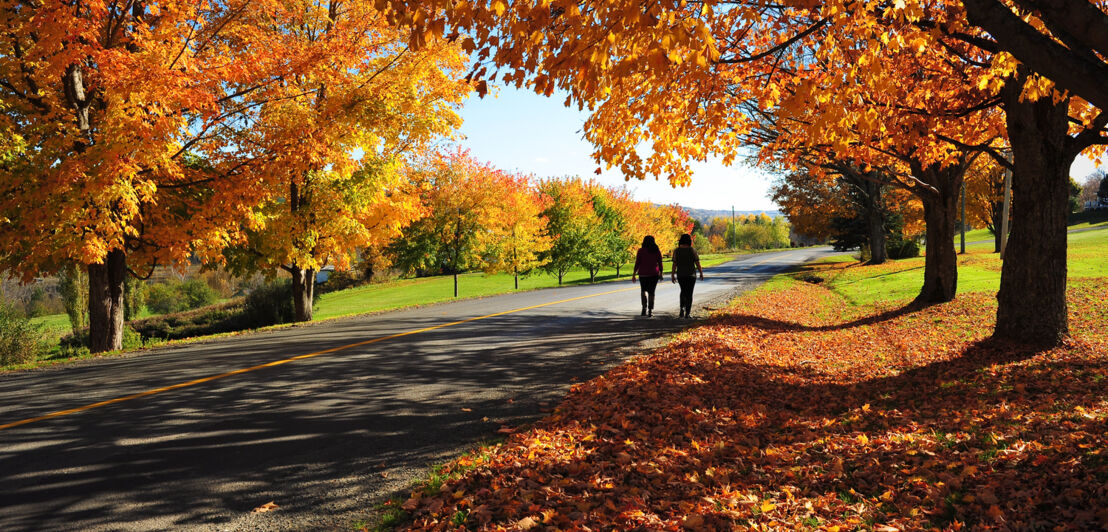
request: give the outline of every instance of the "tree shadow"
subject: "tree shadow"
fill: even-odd
[[[837,324],[814,326],[806,325],[748,314],[730,314],[713,317],[708,323],[712,325],[723,324],[734,326],[746,326],[779,333],[821,331],[835,331],[872,325],[892,320],[916,312],[927,307],[929,305],[912,302],[902,307],[884,311],[857,319]]]
[[[870,527],[890,522],[900,529],[955,525],[1027,529],[1099,527],[1097,513],[1108,501],[1108,461],[1098,451],[1108,420],[1091,414],[1105,398],[1099,380],[1108,368],[1104,359],[1080,360],[990,338],[970,343],[956,356],[893,375],[850,383],[830,383],[815,367],[750,364],[733,345],[699,336],[684,339],[579,387],[559,406],[559,414],[536,425],[543,446],[530,447],[534,435],[509,440],[502,451],[503,458],[482,475],[468,476],[446,490],[488,491],[481,501],[484,507],[474,520],[509,525],[541,510],[553,510],[552,524],[564,528],[599,525],[623,529],[688,528],[723,531],[748,526],[778,526],[865,523]],[[683,357],[679,353],[712,353],[709,357]],[[1065,381],[1043,379],[1050,375],[1066,375]],[[533,506],[516,504],[521,497]]]

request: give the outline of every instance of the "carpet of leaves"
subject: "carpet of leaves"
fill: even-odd
[[[1070,281],[1072,339],[1059,348],[1036,350],[990,340],[996,301],[990,294],[963,294],[951,303],[919,309],[885,306],[853,307],[823,286],[799,282],[750,294],[701,325],[685,331],[666,346],[575,387],[554,414],[478,458],[470,455],[449,465],[461,475],[433,493],[418,490],[402,506],[415,517],[411,529],[552,530],[915,530],[924,528],[992,530],[1083,530],[1108,528],[1108,334],[1108,290],[1099,279]]]

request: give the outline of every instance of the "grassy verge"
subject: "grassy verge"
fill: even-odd
[[[317,321],[436,303],[453,300],[453,276],[430,277],[369,284],[321,295],[313,318]],[[482,297],[515,292],[513,276],[509,274],[486,275],[482,273],[467,273],[459,276],[459,299]],[[20,365],[0,367],[0,371],[26,369],[66,362],[119,354],[116,352],[92,355],[61,350],[55,347],[48,355],[37,361]],[[64,313],[39,317],[31,320],[43,328],[45,341],[55,346],[60,338],[71,332],[68,318]],[[558,287],[556,277],[540,273],[520,277],[520,291]],[[618,279],[614,269],[603,269],[594,277],[597,283],[630,278],[631,266],[621,268]],[[590,284],[587,270],[576,269],[569,272],[562,278],[565,286]],[[723,253],[702,256],[702,266],[707,267],[730,261],[741,253]],[[148,341],[144,347],[209,339],[237,333],[222,333],[213,335],[189,338],[167,342],[158,340]],[[139,319],[154,316],[145,310],[140,314]],[[196,312],[204,309],[195,309],[187,312]]]
[[[436,276],[365,285],[322,295],[314,316],[318,320],[394,309],[453,300],[453,276]],[[498,274],[469,273],[458,276],[459,299],[489,296],[515,292],[513,275],[509,274]],[[519,278],[519,291],[558,287],[557,277],[542,273],[536,273]],[[595,276],[595,283],[629,279],[632,270],[631,266],[622,267],[618,279],[614,269],[603,269]],[[590,280],[587,271],[578,269],[568,272],[563,279],[564,286],[589,284]],[[732,260],[737,254],[715,254],[702,257],[702,266],[708,267]]]
[[[840,260],[813,265],[798,273],[780,276],[660,348],[572,389],[555,413],[490,450],[485,464],[441,485],[435,497],[417,489],[407,501],[413,529],[654,529],[677,530],[783,529],[794,530],[1047,529],[1099,529],[1108,527],[1108,431],[1108,336],[1108,304],[1104,297],[1106,232],[1071,234],[1069,299],[1072,340],[1057,348],[1037,350],[989,339],[997,305],[993,294],[999,274],[997,259],[983,252],[967,254],[957,300],[916,310],[904,307],[919,285],[919,261],[897,261],[872,268]]]

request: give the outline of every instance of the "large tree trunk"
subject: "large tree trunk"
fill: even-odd
[[[304,269],[294,266],[290,271],[292,278],[293,297],[294,309],[294,320],[300,322],[312,320],[314,293],[315,270],[311,269]]]
[[[89,296],[88,300],[89,310],[90,351],[95,353],[122,349],[122,339],[124,324],[124,283],[127,273],[125,252],[121,250],[112,250],[100,264],[90,264],[88,268]]]
[[[1069,182],[1068,172],[1077,152],[1068,148],[1068,99],[1055,104],[1049,96],[1035,102],[1020,102],[1018,90],[1006,90],[1004,95],[1007,125],[1013,156],[1011,228],[1003,263],[994,336],[1023,342],[1054,345],[1068,334],[1066,291],[1067,261],[1067,225]]]
[[[957,256],[954,242],[958,196],[965,168],[951,167],[943,169],[931,167],[924,170],[925,176],[923,180],[936,189],[923,198],[926,238],[924,284],[915,302],[925,304],[941,303],[953,300],[957,290]]]

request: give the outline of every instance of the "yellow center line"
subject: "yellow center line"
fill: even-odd
[[[0,430],[7,429],[35,422],[77,413],[101,407],[201,384],[220,379],[319,356],[375,343],[476,321],[568,302],[633,290],[637,289],[632,287],[581,296],[504,311],[427,327],[370,339],[350,344],[248,367],[172,385],[166,386],[73,408],[54,412],[1,425]],[[774,259],[769,258],[749,266],[757,266]]]
[[[63,416],[170,391],[193,386],[220,379],[319,356],[375,343],[476,321],[568,302],[633,290],[636,288],[625,288],[554,301],[441,324],[370,339],[350,344],[239,369],[168,386],[153,389],[69,409],[54,412],[1,425],[0,430],[11,428],[35,422]]]

